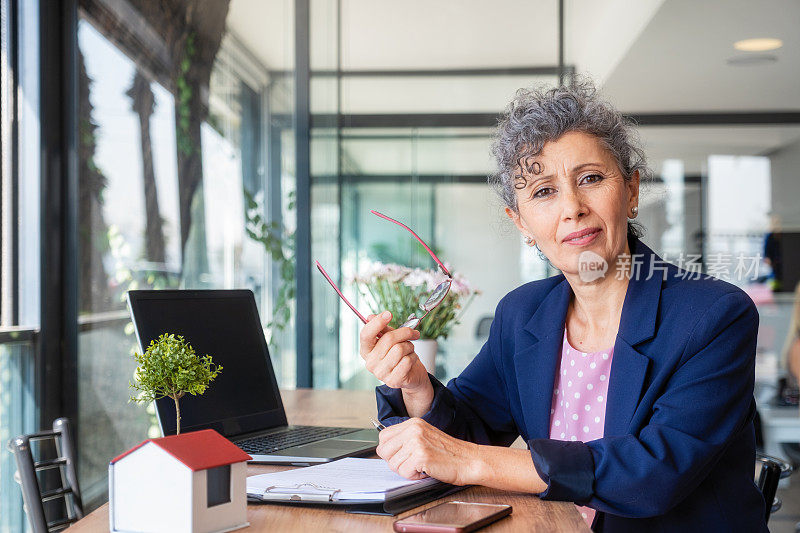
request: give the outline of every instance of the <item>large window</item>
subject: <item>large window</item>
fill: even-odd
[[[78,376],[80,481],[88,503],[104,500],[108,459],[159,431],[153,410],[128,402],[135,364],[131,354],[138,348],[126,306],[126,291],[133,289],[193,288],[249,288],[256,296],[279,382],[283,387],[295,384],[292,291],[294,209],[290,200],[294,177],[289,162],[293,154],[286,140],[291,137],[292,89],[285,83],[286,72],[274,77],[271,72],[286,66],[268,64],[269,59],[290,56],[291,33],[279,25],[268,54],[255,55],[237,35],[237,27],[254,17],[287,17],[291,2],[276,2],[265,5],[217,0],[189,8],[188,3],[149,1],[111,3],[84,1],[78,25],[79,143],[79,299]]]

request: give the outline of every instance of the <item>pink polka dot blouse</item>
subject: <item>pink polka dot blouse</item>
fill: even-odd
[[[550,438],[555,440],[588,441],[602,438],[604,434],[604,427],[606,399],[613,355],[613,348],[596,352],[583,352],[572,347],[567,340],[567,333],[565,328],[560,362],[555,380],[550,415]],[[596,512],[591,508],[578,506],[579,513],[590,526]]]

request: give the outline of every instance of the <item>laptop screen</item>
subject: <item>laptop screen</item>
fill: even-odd
[[[180,399],[181,432],[212,428],[227,436],[232,436],[285,424],[286,420],[272,365],[252,292],[247,290],[202,291],[129,291],[129,303],[141,348],[146,349],[149,344],[163,333],[182,335],[198,356],[211,355],[214,363],[223,367],[221,371],[202,395],[194,396],[188,394]],[[168,397],[157,401],[159,421],[165,436],[176,432],[175,402]]]

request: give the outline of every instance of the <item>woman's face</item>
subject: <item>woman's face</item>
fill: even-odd
[[[521,162],[519,173],[525,178],[524,187],[515,189],[519,213],[507,207],[506,212],[524,236],[531,237],[554,266],[566,274],[578,274],[578,257],[585,251],[595,252],[605,260],[610,271],[615,268],[618,256],[627,251],[627,219],[632,207],[638,205],[639,176],[637,171],[629,182],[625,180],[613,156],[594,135],[582,132],[568,132],[555,141],[546,143],[540,153]],[[575,240],[574,232],[591,232]]]

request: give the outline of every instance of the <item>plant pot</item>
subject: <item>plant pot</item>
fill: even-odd
[[[436,365],[436,356],[438,349],[438,342],[434,339],[420,339],[411,341],[420,360],[431,375],[435,375]]]

